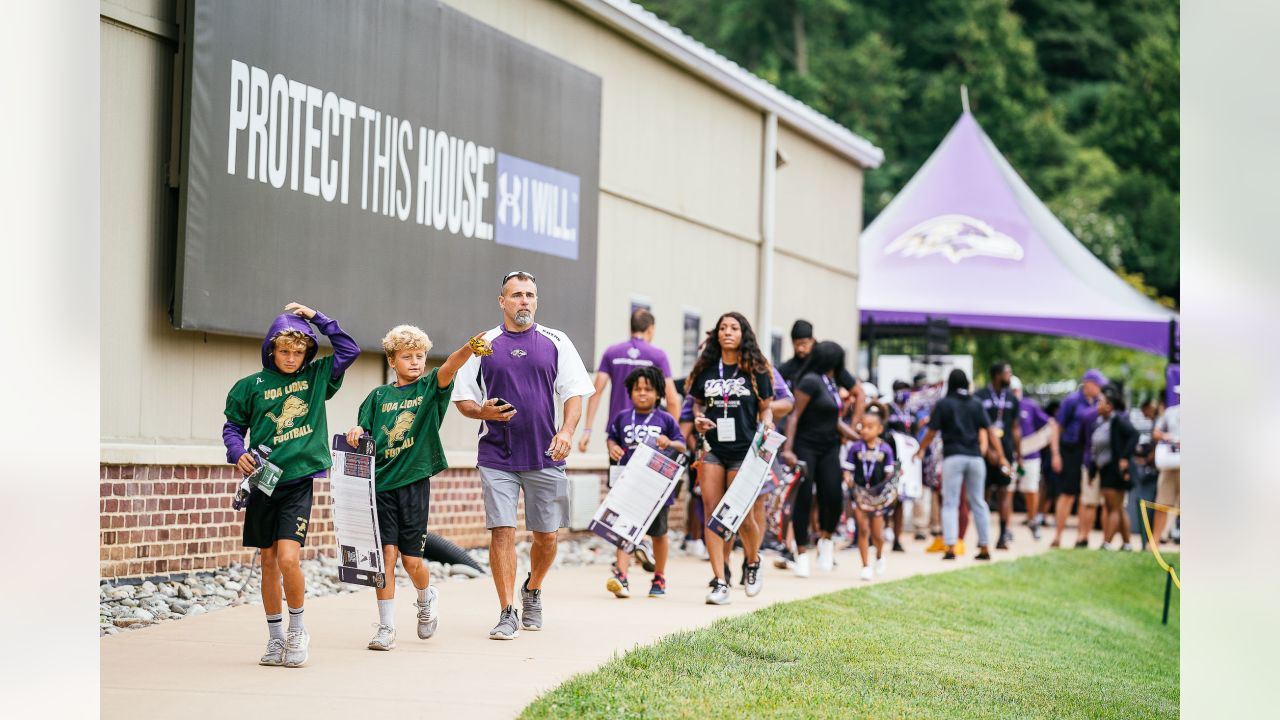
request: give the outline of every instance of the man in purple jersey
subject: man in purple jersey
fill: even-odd
[[[1073,502],[1079,496],[1077,547],[1087,547],[1089,533],[1094,522],[1098,501],[1088,491],[1084,481],[1089,433],[1098,412],[1097,408],[1102,388],[1108,383],[1105,377],[1098,369],[1090,369],[1083,375],[1080,388],[1066,396],[1061,403],[1056,418],[1056,429],[1050,440],[1052,470],[1059,475],[1059,493],[1055,510],[1055,536],[1050,547],[1060,547],[1066,523]]]
[[[1030,452],[1023,452],[1018,469],[1017,488],[1023,495],[1026,506],[1027,521],[1034,539],[1039,540],[1044,522],[1044,515],[1038,511],[1040,480],[1042,475],[1041,460],[1041,450],[1037,449]],[[1010,388],[1019,401],[1019,420],[1023,445],[1038,432],[1054,421],[1033,399],[1023,397],[1023,388],[1020,379],[1014,375],[1010,381]]]
[[[666,354],[659,348],[651,344],[654,336],[656,322],[653,315],[648,309],[638,308],[632,313],[630,321],[631,335],[630,340],[607,347],[603,354],[595,378],[594,393],[588,401],[584,426],[578,447],[580,452],[586,452],[600,400],[606,387],[611,387],[607,418],[613,419],[621,412],[631,409],[632,404],[625,387],[625,379],[638,367],[656,366],[666,379],[664,388],[659,389],[665,402],[667,412],[675,418],[680,414],[680,403]]]
[[[471,357],[457,374],[452,400],[464,416],[481,421],[477,465],[482,480],[487,528],[491,531],[490,564],[501,608],[499,623],[489,632],[492,639],[510,640],[518,636],[518,629],[542,630],[541,585],[557,554],[556,534],[568,517],[568,481],[563,468],[582,409],[582,399],[594,393],[588,373],[571,341],[561,332],[534,323],[538,293],[533,275],[518,270],[503,276],[499,301],[504,323],[482,336],[492,347],[491,355]],[[531,570],[521,587],[523,618],[513,606],[516,557],[514,540],[520,491],[525,495],[525,526],[532,531]],[[557,397],[563,404],[563,421],[558,430],[555,425]]]

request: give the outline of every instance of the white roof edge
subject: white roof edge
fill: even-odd
[[[684,69],[751,105],[776,114],[783,122],[866,169],[874,169],[884,161],[884,153],[882,149],[682,32],[630,0],[561,0]]]

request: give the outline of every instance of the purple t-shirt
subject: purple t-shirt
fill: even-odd
[[[672,377],[667,357],[662,350],[638,337],[632,337],[627,341],[610,346],[603,353],[597,372],[607,374],[610,379],[611,390],[610,394],[609,417],[613,418],[619,413],[633,407],[625,385],[625,380],[633,371],[640,367],[655,366],[661,371],[666,379]],[[659,397],[659,403],[665,392],[665,388],[655,388]]]
[[[1056,419],[1060,427],[1060,443],[1065,444],[1087,446],[1088,433],[1097,414],[1096,398],[1091,404],[1081,391],[1077,390],[1065,397],[1059,408]]]
[[[471,400],[481,403],[490,398],[501,398],[516,408],[516,414],[508,422],[486,421],[480,424],[477,466],[513,472],[536,470],[564,465],[564,461],[554,462],[544,454],[556,432],[556,399],[592,395],[594,387],[572,342],[561,332],[536,324],[528,330],[513,332],[500,325],[483,336],[492,344],[493,354],[485,357],[473,356],[463,365],[456,378],[452,401]]]
[[[850,444],[841,463],[842,467],[852,473],[854,483],[869,487],[877,485],[886,479],[892,477],[896,470],[894,453],[891,443],[881,440],[874,449],[868,448],[864,441],[859,440]]]
[[[638,413],[634,408],[617,413],[610,422],[607,429],[607,437],[627,450],[618,465],[626,465],[637,446],[648,439],[663,435],[675,441],[683,441],[676,419],[660,407],[656,407],[648,414]]]
[[[1021,436],[1025,438],[1033,434],[1047,424],[1050,419],[1043,409],[1033,400],[1028,398],[1020,400],[1020,416]],[[1024,460],[1041,458],[1041,451],[1037,451],[1022,456]]]

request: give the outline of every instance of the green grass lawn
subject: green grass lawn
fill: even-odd
[[[596,671],[576,677],[529,705],[522,717],[673,717],[1066,718],[1149,718],[1179,716],[1179,593],[1175,588],[1169,626],[1160,625],[1164,577],[1150,554],[1063,550],[1031,558],[848,590],[770,607],[747,615],[721,620],[704,629],[676,634],[609,662]],[[1176,554],[1166,557],[1180,568]]]

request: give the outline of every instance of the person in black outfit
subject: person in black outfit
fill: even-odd
[[[1011,366],[1005,362],[997,362],[989,368],[990,385],[978,390],[974,396],[982,405],[987,414],[990,425],[989,431],[992,441],[987,450],[986,484],[991,493],[999,515],[1000,533],[996,549],[1007,549],[1012,536],[1009,526],[1012,514],[1012,495],[1009,491],[1013,478],[1014,468],[1021,463],[1020,446],[1021,442],[1020,401],[1010,386],[1012,375]]]
[[[711,449],[703,455],[699,481],[705,516],[711,516],[728,486],[732,484],[758,429],[772,430],[772,369],[760,348],[749,322],[741,313],[730,312],[722,315],[708,332],[703,348],[686,382],[686,388],[693,399],[694,429],[706,439]],[[707,604],[726,604],[730,601],[728,584],[725,577],[726,557],[731,550],[718,536],[706,534],[705,540],[714,576]],[[746,589],[748,597],[760,593],[762,582],[759,570],[760,527],[749,513],[739,529],[748,559]]]
[[[853,428],[840,420],[842,403],[836,379],[844,351],[837,343],[824,341],[814,347],[794,388],[795,409],[787,418],[786,440],[780,456],[787,465],[794,466],[799,460],[805,463],[806,471],[795,493],[792,520],[796,545],[795,573],[802,578],[809,574],[809,560],[806,550],[808,544],[811,509],[816,488],[819,519],[818,569],[828,571],[833,568],[834,543],[831,537],[837,526],[843,507],[842,474],[839,451],[842,439],[858,440]]]
[[[944,541],[947,548],[943,560],[956,559],[955,547],[959,539],[959,505],[962,492],[966,495],[979,538],[979,552],[975,559],[989,561],[989,508],[984,497],[986,465],[983,459],[990,441],[988,430],[990,423],[981,405],[970,395],[968,378],[962,369],[956,368],[949,373],[947,395],[937,403],[931,413],[927,432],[916,455],[920,460],[936,435],[941,434],[943,443],[942,482],[943,507],[942,518]]]
[[[1132,550],[1128,515],[1125,511],[1125,497],[1132,486],[1130,471],[1140,435],[1125,414],[1125,402],[1118,388],[1108,386],[1103,389],[1098,409],[1099,417],[1091,437],[1092,447],[1091,473],[1100,479],[1104,506],[1103,525],[1104,541],[1101,549],[1110,549],[1112,537],[1119,532],[1125,550]]]
[[[816,344],[811,323],[803,319],[795,321],[790,332],[794,353],[793,357],[778,366],[779,372],[793,391],[803,372],[805,363]],[[842,363],[837,369],[837,373],[834,378],[836,385],[848,393],[858,392],[858,381]]]

